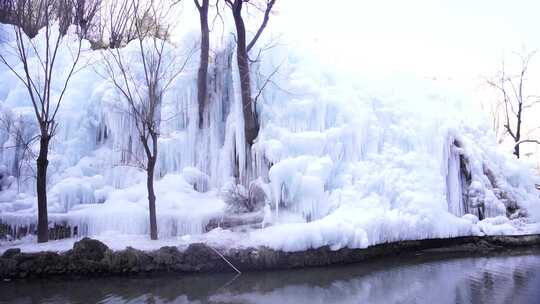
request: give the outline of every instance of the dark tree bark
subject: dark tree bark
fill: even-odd
[[[243,0],[235,0],[234,3],[228,2],[231,8],[235,24],[237,37],[236,36],[237,52],[237,63],[239,71],[240,86],[241,92],[242,107],[244,122],[244,136],[246,144],[245,151],[249,151],[255,140],[258,135],[259,129],[259,124],[256,115],[256,108],[252,106],[251,87],[251,82],[248,53],[246,39],[246,33],[245,26],[242,15],[242,8]],[[240,165],[245,169],[249,166],[249,161],[246,157],[245,163],[241,163],[236,157],[235,162],[235,178],[238,180],[243,179],[240,173],[247,170],[240,170]]]
[[[156,197],[154,187],[154,179],[155,169],[157,157],[157,144],[158,136],[155,132],[151,134],[152,144],[152,151],[149,149],[147,140],[143,137],[141,137],[147,156],[147,187],[149,207],[150,233],[151,240],[157,240],[158,238],[157,222],[156,209]]]
[[[242,10],[242,0],[236,0],[233,9],[233,15],[235,23],[237,35],[237,60],[239,71],[241,90],[242,106],[244,121],[245,142],[250,146],[252,145],[259,132],[259,124],[256,115],[256,111],[252,105],[251,86],[251,81],[249,64],[249,60],[246,41],[246,34],[245,25],[241,14]]]
[[[209,38],[210,34],[208,22],[208,18],[209,0],[202,0],[202,3],[199,3],[199,0],[194,0],[196,6],[199,12],[201,33],[200,56],[200,65],[198,71],[197,85],[198,89],[198,102],[199,124],[199,128],[202,128],[204,124],[204,113],[206,109],[208,100],[208,94],[207,90],[208,82],[207,78],[208,76],[209,54],[210,44]]]
[[[260,126],[257,115],[256,107],[253,103],[251,88],[251,83],[249,59],[249,53],[266,27],[269,19],[269,15],[276,0],[267,0],[263,21],[249,45],[246,40],[246,30],[242,14],[243,3],[248,1],[242,0],[225,0],[231,9],[235,24],[236,29],[237,51],[237,61],[239,69],[239,74],[241,85],[241,93],[244,122],[244,126],[245,138],[248,148],[252,146],[259,133]]]
[[[38,220],[37,231],[38,243],[47,242],[49,238],[48,235],[48,223],[47,200],[47,187],[46,183],[48,163],[48,151],[50,138],[48,134],[42,132],[40,140],[40,145],[39,154],[37,160],[37,169],[36,188],[38,204]]]
[[[514,154],[519,160],[520,156],[520,151],[522,123],[523,103],[519,101],[518,107],[518,111],[516,115],[516,121],[517,119],[516,125],[516,129],[515,136],[514,141],[515,139]]]

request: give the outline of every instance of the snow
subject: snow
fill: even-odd
[[[283,63],[272,84],[263,93],[257,105],[262,128],[251,152],[244,149],[239,85],[231,42],[218,45],[210,68],[211,96],[207,115],[213,123],[199,131],[196,98],[197,56],[193,56],[186,69],[172,84],[163,99],[156,185],[159,242],[150,242],[147,236],[149,230],[145,172],[138,165],[143,155],[131,116],[120,110],[124,106],[121,95],[103,75],[102,64],[107,52],[89,50],[86,43],[81,61],[87,63],[73,77],[59,113],[59,133],[53,138],[49,169],[49,218],[51,222],[78,228],[79,237],[94,236],[116,250],[129,246],[144,249],[202,241],[224,247],[242,247],[263,245],[289,252],[328,245],[335,249],[346,247],[361,248],[376,244],[400,240],[471,235],[540,233],[540,198],[534,184],[540,181],[529,165],[499,151],[485,119],[463,95],[445,81],[401,77],[373,80],[364,74],[352,75],[321,64],[305,49],[287,50],[280,46],[265,53],[265,60],[253,65],[254,72],[269,75],[279,61]],[[35,224],[37,212],[32,163],[14,170],[22,152],[12,148],[15,139],[10,131],[0,129],[1,190],[0,195],[0,222],[15,228]],[[244,232],[215,229],[206,233],[206,226],[211,220],[225,216],[227,208],[223,194],[234,182],[234,159],[251,161],[252,169],[240,169],[241,182],[246,190],[251,183],[260,185],[266,195],[262,227]],[[35,133],[34,119],[24,87],[5,66],[0,66],[0,113],[18,123],[31,138]],[[35,245],[32,236],[21,240],[0,242],[0,251],[16,245],[26,251],[70,249],[76,238]],[[69,46],[73,42],[69,35],[62,49],[55,72],[63,76],[72,59]],[[134,43],[119,51],[129,58],[133,71],[141,70]],[[185,58],[190,45],[167,45],[170,60]],[[516,202],[527,218],[508,219],[506,209],[511,202]],[[462,158],[467,160],[468,177],[461,172]],[[479,207],[483,204],[486,219],[480,220]],[[11,27],[0,25],[0,32],[11,32]],[[43,32],[34,39],[37,44],[43,43]],[[261,86],[260,78],[254,77],[254,87]],[[54,84],[53,93],[58,94],[60,87]],[[33,57],[30,65],[36,68],[37,63]],[[464,202],[464,194],[472,201]]]

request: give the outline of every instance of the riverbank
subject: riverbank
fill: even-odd
[[[328,246],[296,252],[285,252],[264,247],[223,250],[200,243],[192,244],[184,250],[169,245],[152,251],[144,251],[129,247],[123,250],[113,251],[100,241],[86,238],[75,243],[72,249],[65,252],[48,252],[26,253],[16,248],[6,250],[0,258],[0,279],[35,278],[67,276],[79,277],[90,276],[134,275],[161,273],[234,272],[236,267],[240,272],[311,267],[356,263],[377,258],[406,255],[434,255],[441,254],[472,255],[498,253],[508,250],[527,247],[540,247],[540,234],[533,235],[509,236],[474,236],[443,239],[432,239],[396,242],[376,245],[363,249],[351,249],[345,248],[333,251]]]
[[[16,280],[9,282],[0,282],[0,303],[149,303],[220,304],[293,303],[297,304],[328,303],[374,303],[387,304],[410,303],[440,304],[469,303],[526,303],[537,304],[540,297],[540,272],[540,249],[524,248],[511,250],[495,255],[468,257],[449,257],[441,256],[430,258],[422,256],[404,257],[400,256],[377,259],[364,263],[340,266],[318,267],[289,270],[248,272],[238,275],[231,273],[213,273],[186,275],[168,274],[123,277],[63,278]]]

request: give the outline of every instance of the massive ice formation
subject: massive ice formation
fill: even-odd
[[[216,226],[216,220],[231,218],[231,213],[251,212],[263,222],[249,226],[248,239],[254,242],[291,250],[324,245],[359,247],[393,240],[489,233],[517,233],[537,231],[540,218],[540,201],[534,185],[537,179],[527,165],[499,152],[481,117],[472,115],[471,106],[435,84],[418,80],[396,87],[395,82],[378,84],[383,88],[376,90],[366,84],[319,65],[304,53],[277,49],[265,54],[264,62],[253,64],[255,90],[261,87],[278,62],[282,62],[279,71],[257,100],[262,129],[251,151],[244,150],[241,109],[233,46],[225,42],[213,55],[209,76],[210,100],[206,115],[211,123],[199,130],[196,101],[196,59],[192,60],[183,74],[178,77],[164,97],[156,187],[159,235],[165,237],[199,234]],[[83,55],[86,66],[74,76],[61,108],[59,132],[54,139],[50,156],[49,191],[50,224],[67,225],[79,235],[97,235],[110,232],[121,234],[146,234],[148,230],[146,193],[143,172],[136,166],[143,154],[130,116],[121,111],[122,97],[99,70],[106,52],[86,50]],[[32,155],[36,150],[35,143],[27,152],[17,143],[34,137],[36,130],[25,88],[5,66],[0,66],[0,113],[9,126],[0,128],[0,176],[0,221],[12,234],[20,227],[31,227],[36,221]],[[72,59],[69,46],[60,51],[56,74],[61,78]],[[137,68],[136,45],[131,44],[122,50]],[[236,167],[246,159],[252,164],[246,173]],[[185,56],[185,48],[169,46],[179,56]],[[43,37],[41,33],[35,39],[38,46]],[[9,46],[14,39],[6,34]],[[55,95],[61,89],[53,84]],[[239,201],[244,205],[229,208]],[[5,33],[10,27],[0,26]]]

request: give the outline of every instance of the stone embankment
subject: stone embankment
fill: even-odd
[[[524,235],[522,236],[477,236],[442,239],[433,239],[396,242],[376,245],[363,249],[349,249],[331,250],[328,246],[297,252],[285,252],[264,247],[223,250],[219,248],[213,248],[201,243],[192,244],[185,250],[180,250],[176,247],[165,247],[152,251],[142,251],[129,247],[123,250],[113,251],[100,241],[86,238],[75,243],[73,249],[61,253],[53,252],[25,253],[16,248],[8,249],[0,258],[0,278],[5,279],[55,277],[61,276],[72,277],[122,275],[132,275],[166,273],[230,272],[236,268],[241,272],[323,266],[356,263],[376,258],[417,255],[459,255],[464,256],[498,254],[514,249],[540,247],[540,235]]]

